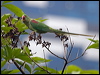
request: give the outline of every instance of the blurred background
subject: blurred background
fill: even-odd
[[[15,1],[10,3],[13,4],[22,9],[29,17],[33,18],[37,18],[41,17],[44,19],[49,19],[44,22],[44,23],[53,28],[57,29],[61,28],[64,30],[62,31],[67,31],[66,27],[68,28],[69,32],[85,34],[96,35],[96,40],[99,40],[99,1]],[[89,69],[99,70],[99,50],[97,49],[89,49],[84,56],[68,64],[68,65],[73,64],[78,66],[85,70],[91,70]],[[35,42],[34,41],[30,41],[30,48],[32,51],[32,53],[36,53],[35,52],[37,53],[33,55],[36,56],[45,58],[44,57],[43,51],[44,49],[46,59],[49,59],[54,60],[48,63],[48,67],[54,68],[54,69],[58,70],[62,70],[63,64],[64,63],[63,60],[59,59],[53,55],[49,53],[46,49],[41,47],[41,45],[36,46]],[[90,42],[87,38],[91,38],[92,37],[76,36],[71,36],[72,42],[74,43],[74,47],[70,58],[71,59],[75,58],[77,52],[79,49],[79,55],[84,51]],[[55,38],[55,34],[51,33],[47,33],[42,35],[44,40],[47,41],[49,41],[51,44],[50,50],[56,54],[63,57],[64,53],[62,42],[57,38]],[[9,13],[12,13],[12,15],[14,14],[7,9],[6,8],[2,8],[1,11],[1,15]],[[28,42],[28,36],[30,35],[24,35],[20,37],[21,41],[27,40]],[[12,65],[10,68],[10,69],[17,68]],[[27,30],[27,32],[31,33],[31,30]],[[68,44],[70,48],[70,43],[68,43]],[[45,64],[40,64],[43,65]]]

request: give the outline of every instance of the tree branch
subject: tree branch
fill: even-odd
[[[51,74],[51,73],[43,68],[34,61],[29,55],[26,51],[25,48],[24,50],[26,54],[32,61],[33,62],[39,67],[45,71],[49,74]],[[22,43],[21,42],[19,38],[19,40],[22,47]]]
[[[87,50],[87,48],[91,45],[92,41],[91,41],[87,47],[81,55],[75,58],[68,62],[69,63],[73,61],[78,59],[84,55]],[[92,38],[94,39],[96,35]]]
[[[16,66],[20,71],[22,74],[26,74],[25,73],[19,66],[15,61],[13,58],[12,60]]]

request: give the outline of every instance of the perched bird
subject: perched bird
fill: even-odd
[[[30,29],[33,31],[34,31],[40,34],[47,33],[48,32],[57,34],[61,34],[68,35],[66,34],[74,35],[87,36],[92,37],[94,36],[90,35],[80,34],[67,32],[55,29],[52,28],[45,24],[41,22],[35,21],[37,20],[32,19],[25,14],[23,15],[22,16],[22,20],[25,25]]]

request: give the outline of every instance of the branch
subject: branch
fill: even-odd
[[[43,43],[42,43],[47,50],[52,54],[57,57],[61,59],[66,60],[65,58],[60,57],[49,50],[49,48],[47,48],[47,46]]]
[[[66,67],[66,66],[68,63],[68,61],[66,59],[65,62],[63,69],[62,68],[62,73],[61,73],[62,75],[64,71]]]
[[[13,58],[12,60],[16,66],[20,71],[22,74],[26,74],[24,72],[15,61]]]
[[[71,48],[69,53],[67,57],[67,61],[68,60],[71,54],[73,48],[74,42],[72,45],[71,43]]]
[[[26,51],[25,48],[24,50],[26,54],[32,61],[33,62],[39,67],[45,71],[49,74],[51,74],[51,73],[43,68],[34,61],[29,55]],[[21,42],[19,38],[19,40],[22,47],[22,43]]]
[[[87,50],[87,48],[86,48],[82,54],[74,59],[72,59],[72,60],[67,63],[69,63],[73,61],[78,59],[84,55]],[[88,47],[91,45],[92,41],[91,41],[87,47]],[[96,35],[92,38],[94,39]]]
[[[47,59],[45,57],[45,53],[43,49],[44,59]],[[47,64],[45,60],[46,69],[47,71]]]

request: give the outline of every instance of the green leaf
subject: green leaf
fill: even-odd
[[[99,42],[95,43],[87,47],[87,49],[93,48],[98,49],[99,49],[99,43],[97,43]]]
[[[7,74],[14,74],[20,72],[20,70],[16,69],[12,70],[9,70],[11,71]]]
[[[89,40],[96,43],[96,42],[100,42],[98,40],[90,39],[89,37],[88,41]]]
[[[18,58],[30,64],[32,63],[32,61],[26,54],[22,54],[22,52],[20,55],[15,58]]]
[[[20,72],[18,69],[10,70],[5,69],[1,71],[1,74],[12,74]]]
[[[64,70],[67,72],[63,74],[68,74],[66,73],[71,74],[99,74],[99,71],[95,70],[83,70],[79,67],[75,65],[70,65],[66,67],[66,69]],[[61,71],[60,72],[61,74]]]
[[[11,11],[16,15],[19,17],[21,17],[24,13],[21,9],[14,5],[10,4],[4,4],[6,5],[1,5],[3,6],[10,10]]]
[[[99,49],[99,40],[89,39],[87,39],[93,42],[95,43],[87,47],[87,49],[88,49],[92,48]]]
[[[48,74],[46,71],[42,70],[38,70],[33,74]]]
[[[4,1],[3,0],[2,5],[8,3],[13,1]]]
[[[24,32],[20,33],[23,35],[28,34],[30,33]]]
[[[12,29],[14,28],[11,27],[1,27],[1,30],[6,33],[7,33]]]
[[[72,74],[80,74],[80,71],[72,71]]]
[[[50,62],[51,60],[38,57],[32,57],[33,60],[37,63],[41,63]]]
[[[17,21],[19,20],[17,18],[13,18],[12,20],[12,24],[15,24],[16,20]]]
[[[1,71],[1,74],[7,74],[12,71],[5,69]]]
[[[55,74],[59,74],[60,73],[56,70],[45,66],[40,66],[51,73]],[[35,68],[34,71],[37,71],[33,74],[39,74],[37,73],[42,74],[40,73],[45,74],[46,74],[48,73],[39,67]]]
[[[20,65],[24,64],[23,63],[22,61],[18,60],[15,59],[16,62]]]
[[[5,65],[7,61],[6,60],[2,60],[4,61],[1,61],[1,68]]]
[[[31,70],[30,66],[26,63],[25,62],[25,67],[31,74]],[[23,62],[21,61],[15,60],[19,65],[23,65]]]
[[[17,48],[14,48],[12,52],[12,56],[15,58],[17,58],[17,55],[18,57],[21,53],[21,49]]]
[[[80,73],[83,74],[99,74],[99,71],[95,70],[84,70]]]
[[[11,44],[11,39],[9,37],[5,38],[1,37],[1,42],[3,46],[9,44]]]
[[[26,50],[24,51],[28,53],[28,55],[30,55],[30,51],[28,47],[26,46],[24,46],[24,50],[22,51]]]
[[[66,73],[75,73],[73,72],[78,73],[82,71],[82,69],[81,68],[75,65],[71,65],[67,66],[65,70],[68,72]]]
[[[17,27],[20,32],[24,31],[24,30],[28,29],[28,27],[20,21],[18,21],[15,26]]]
[[[8,45],[6,45],[3,49],[4,56],[3,54],[4,59],[8,61],[9,60],[13,58],[12,53],[13,49],[10,49],[12,48]]]
[[[31,69],[29,65],[27,64],[25,64],[25,68],[31,73]]]
[[[1,18],[1,25],[6,25],[4,23],[6,22],[4,22],[9,16],[10,18],[11,14],[4,14]]]

